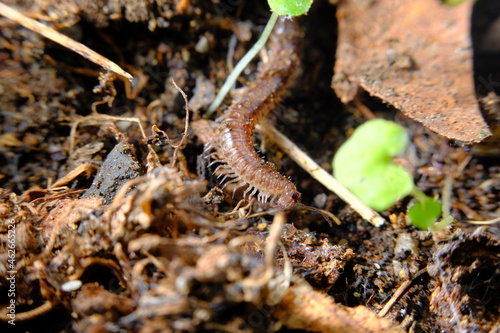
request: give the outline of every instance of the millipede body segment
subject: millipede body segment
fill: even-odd
[[[299,64],[298,45],[301,34],[296,24],[288,20],[283,20],[277,24],[270,38],[268,45],[268,60],[260,69],[256,79],[247,86],[239,98],[235,99],[220,119],[220,128],[219,135],[207,144],[206,151],[216,150],[208,156],[216,156],[214,163],[221,162],[214,172],[221,171],[218,177],[224,177],[222,181],[225,186],[231,183],[237,184],[233,192],[238,188],[249,185],[243,196],[249,195],[249,199],[258,193],[258,200],[263,203],[271,199],[271,206],[280,209],[285,209],[294,205],[300,200],[300,194],[293,183],[286,177],[280,174],[272,163],[266,162],[259,157],[253,146],[252,133],[256,124],[264,117],[280,102],[292,80]]]

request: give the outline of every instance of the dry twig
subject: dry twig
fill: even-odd
[[[80,43],[79,43],[63,34],[35,20],[28,17],[14,9],[0,2],[0,14],[25,27],[26,28],[38,33],[47,38],[79,54],[85,58],[110,71],[127,78],[131,83],[134,76],[123,70],[120,66],[94,51]]]
[[[415,280],[422,276],[425,273],[427,273],[427,269],[425,268],[417,272],[410,280],[406,281],[399,287],[395,293],[382,309],[380,311],[377,315],[381,318],[387,315],[387,314],[394,305],[408,290]]]
[[[467,222],[471,224],[482,225],[490,225],[495,223],[499,223],[500,221],[500,217],[496,217],[498,218],[490,219],[492,220],[478,221],[468,220]]]
[[[54,308],[55,304],[48,300],[46,302],[39,306],[33,309],[24,312],[16,313],[15,316],[16,321],[22,322],[23,321],[30,320],[36,318],[45,314],[52,310]],[[8,314],[4,313],[0,313],[0,321],[7,322],[11,320],[11,319]]]

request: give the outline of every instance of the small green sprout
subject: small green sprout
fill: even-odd
[[[298,16],[303,15],[307,13],[312,3],[312,0],[293,1],[287,0],[268,0],[268,3],[272,11],[277,13],[278,15],[285,16]]]
[[[385,120],[378,119],[367,122],[359,127],[347,141],[340,148],[333,159],[334,176],[345,186],[349,189],[363,202],[374,209],[380,211],[386,210],[398,200],[408,195],[413,187],[413,181],[411,175],[403,168],[393,163],[392,159],[406,147],[408,140],[407,134],[401,126]]]
[[[423,201],[419,201],[414,204],[408,211],[408,215],[410,220],[412,224],[422,230],[427,230],[433,226],[437,220],[441,215],[442,208],[440,203],[430,198],[427,198]]]
[[[443,220],[436,225],[437,220],[441,215],[442,208],[440,203],[427,196],[414,185],[412,177],[408,171],[393,162],[393,158],[402,152],[408,144],[408,137],[404,128],[392,122],[380,119],[375,119],[367,122],[359,127],[347,141],[340,147],[333,160],[334,175],[337,180],[354,193],[359,199],[372,208],[379,211],[383,211],[387,209],[400,199],[410,194],[415,197],[418,201],[408,212],[409,219],[413,225],[423,230],[439,230],[445,227],[453,221],[448,212]]]
[[[218,108],[229,91],[234,84],[241,73],[255,56],[262,48],[266,43],[272,31],[279,16],[283,15],[288,17],[304,15],[309,9],[313,0],[297,0],[293,1],[285,0],[268,0],[269,5],[273,13],[272,14],[262,34],[258,40],[237,64],[232,71],[219,91],[216,97],[207,110],[204,117],[209,118],[216,110]]]
[[[451,6],[456,6],[461,4],[465,2],[467,0],[445,0],[442,2],[446,5]]]

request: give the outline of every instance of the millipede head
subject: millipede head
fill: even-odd
[[[301,197],[301,195],[297,190],[294,184],[290,183],[285,187],[285,191],[278,198],[277,202],[271,202],[272,207],[280,210],[284,210],[293,206],[299,202]]]

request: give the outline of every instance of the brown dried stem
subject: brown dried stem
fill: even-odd
[[[186,117],[184,133],[181,140],[177,146],[174,146],[174,152],[172,166],[174,168],[177,161],[177,155],[180,148],[184,144],[188,137],[189,121],[189,108],[187,96],[184,91],[177,86],[176,82],[172,79],[172,82],[175,87],[183,97],[185,102]]]
[[[35,20],[30,18],[8,6],[0,2],[0,14],[25,27],[26,28],[38,33],[47,38],[79,54],[85,58],[110,71],[127,78],[131,83],[134,76],[123,70],[120,66],[80,43],[79,43],[63,34]]]
[[[387,314],[398,300],[407,292],[409,288],[417,278],[421,277],[424,273],[427,273],[427,269],[425,268],[416,273],[410,280],[406,281],[399,287],[395,293],[382,309],[380,311],[377,315],[381,318],[387,315]]]
[[[74,152],[75,138],[76,134],[76,130],[79,125],[83,123],[92,123],[94,122],[101,123],[108,120],[116,122],[117,121],[125,121],[137,123],[140,129],[143,138],[147,138],[145,133],[141,122],[139,118],[133,117],[121,117],[99,114],[90,115],[79,119],[73,123],[70,133],[70,145],[69,152],[71,156]]]

